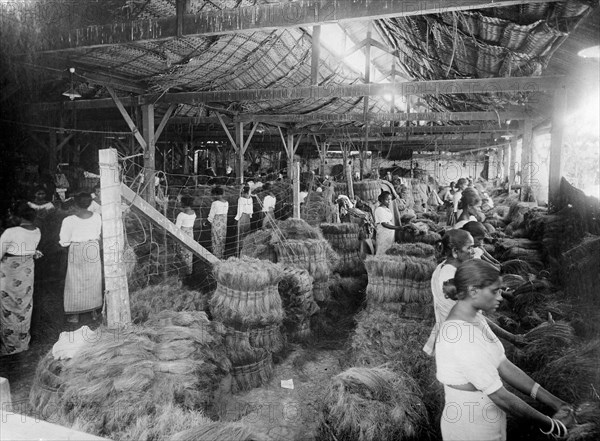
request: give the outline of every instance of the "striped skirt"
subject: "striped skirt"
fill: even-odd
[[[211,226],[212,250],[213,255],[219,259],[223,259],[224,255],[227,230],[227,214],[220,214],[214,216]]]
[[[179,254],[185,263],[185,274],[188,275],[192,274],[193,266],[193,254],[190,250],[185,247],[180,245],[179,248]],[[193,238],[193,227],[181,227],[181,231],[185,234]]]
[[[102,272],[99,242],[95,240],[86,242],[73,243],[69,246],[68,263],[64,292],[64,305],[65,313],[70,314],[74,314],[87,312],[95,310],[102,306]]]
[[[251,219],[249,214],[243,213],[240,218],[238,222],[238,247],[237,251],[239,256],[242,247],[244,238],[249,234],[251,227]]]
[[[8,355],[26,351],[29,347],[33,297],[34,275],[34,261],[32,256],[5,256],[0,263],[0,355]]]

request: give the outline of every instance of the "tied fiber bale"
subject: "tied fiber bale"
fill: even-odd
[[[274,232],[270,229],[260,230],[249,234],[244,238],[241,253],[241,257],[246,257],[269,261],[273,262],[277,262],[277,256],[271,241]]]
[[[294,218],[290,218],[286,220],[276,222],[275,226],[276,226],[274,235],[277,237],[293,240],[317,239],[321,240],[324,239],[323,235],[320,229],[307,223],[305,220]]]
[[[543,259],[540,251],[536,250],[520,248],[511,248],[502,254],[501,254],[498,260],[503,261],[518,259],[519,260],[526,261],[529,265],[537,270],[536,273],[544,268]]]
[[[331,293],[328,279],[323,281],[315,282],[313,284],[313,296],[316,301],[322,303],[331,301]]]
[[[283,308],[285,312],[283,323],[288,333],[293,334],[302,324],[307,322],[310,317],[318,312],[319,308],[314,300],[313,293],[313,279],[308,272],[309,271],[289,266],[283,268],[283,276],[278,285],[278,291],[282,300]]]
[[[557,322],[552,321],[543,323],[525,334],[526,345],[522,351],[522,362],[532,371],[539,368],[549,361],[560,357],[568,348],[573,346],[575,339],[574,329],[568,323],[559,321]]]
[[[407,375],[400,375],[386,368],[369,368],[353,367],[333,377],[324,403],[319,430],[321,440],[331,440],[350,439],[364,441],[376,441],[407,439],[418,439],[423,427],[428,425],[428,419],[421,398],[421,393],[415,381]]]
[[[542,211],[534,210],[530,210],[525,213],[524,218],[524,226],[526,233],[527,237],[535,241],[539,241],[543,240],[544,235],[545,219],[545,215]]]
[[[539,250],[541,249],[541,242],[535,241],[525,238],[503,238],[496,241],[496,247],[498,252],[505,252],[510,249],[514,249]]]
[[[433,246],[423,243],[395,243],[384,253],[388,255],[401,256],[411,256],[423,258],[435,258],[435,249]]]
[[[331,272],[330,265],[336,266],[337,262],[331,262],[331,258],[328,254],[333,253],[333,251],[328,252],[331,248],[327,241],[323,239],[308,239],[304,240],[287,240],[280,242],[274,244],[277,254],[279,263],[280,262],[307,270],[313,278],[315,282],[327,280]],[[339,256],[336,260],[339,260]]]
[[[151,314],[157,313],[164,310],[183,311],[199,311],[206,310],[208,306],[208,297],[200,292],[187,289],[183,287],[181,281],[177,278],[172,277],[156,285],[149,286],[131,292],[130,296],[131,316],[133,323],[138,324],[145,322]]]
[[[256,357],[258,356],[257,349],[264,349],[274,353],[280,352],[284,347],[284,339],[282,334],[280,325],[272,325],[259,328],[251,328],[245,331],[241,331],[234,328],[225,326],[225,347],[229,358],[234,365],[241,365],[257,361]]]
[[[232,367],[232,392],[235,393],[248,390],[259,387],[268,382],[272,375],[273,371],[273,365],[272,356],[270,352],[261,349],[256,351],[260,354],[256,357],[258,361],[242,365],[236,365]]]
[[[312,335],[311,324],[310,318],[305,321],[300,323],[291,330],[289,335],[291,340],[295,342],[305,342],[311,339]]]
[[[366,269],[363,260],[359,251],[355,250],[353,251],[341,251],[338,253],[340,260],[338,265],[334,268],[334,272],[344,276],[360,276],[366,273]]]
[[[600,438],[600,402],[587,401],[580,404],[575,408],[575,419],[578,423],[569,429],[568,435],[566,439],[568,441],[594,441]]]
[[[354,193],[355,197],[360,199],[364,201],[376,202],[378,198],[381,193],[381,184],[379,180],[361,180],[363,181],[354,182],[353,185]]]
[[[525,283],[526,280],[521,276],[517,274],[503,274],[502,277],[502,283],[503,285],[511,290],[514,290],[518,287]],[[504,268],[501,270],[504,271]]]
[[[431,302],[430,285],[430,280],[436,265],[433,260],[409,256],[384,256],[371,256],[366,259],[365,264],[367,270],[369,282],[366,293],[368,305],[381,303],[406,302],[412,302],[427,303]]]
[[[525,314],[541,303],[551,295],[551,283],[544,279],[534,279],[527,281],[523,284],[517,287],[513,293],[513,299],[512,306],[514,311],[521,315]]]
[[[220,422],[209,422],[204,424],[200,424],[195,427],[176,433],[168,441],[266,441],[264,437],[254,434],[251,428],[243,423],[233,422],[224,423]]]
[[[349,251],[357,251],[360,247],[359,233],[360,229],[358,225],[353,223],[343,223],[341,224],[321,224],[320,226],[326,240],[330,243],[334,250],[338,252]]]
[[[62,360],[56,360],[50,350],[40,361],[36,369],[29,396],[29,403],[36,416],[42,419],[47,420],[59,417],[64,420],[64,416],[55,415],[61,408],[58,404],[61,396],[60,389],[63,383],[61,376],[64,364]]]
[[[217,283],[225,287],[245,291],[257,291],[274,286],[278,283],[281,277],[281,268],[274,263],[246,257],[242,258],[237,258],[233,257],[218,263],[214,267],[214,273]]]
[[[326,187],[323,192],[310,192],[305,199],[305,200],[300,209],[301,218],[308,224],[315,227],[324,222],[334,222],[339,218],[337,204],[333,203],[333,187]]]
[[[518,259],[512,259],[501,263],[501,273],[503,276],[503,281],[506,276],[511,275],[515,275],[519,276],[523,279],[522,283],[525,283],[525,278],[529,279],[531,275],[535,274],[539,271],[528,262],[524,260]]]
[[[567,402],[579,402],[583,400],[595,399],[600,388],[600,371],[597,366],[600,358],[600,340],[593,340],[587,343],[577,346],[567,351],[560,357],[549,362],[531,376],[549,391]]]

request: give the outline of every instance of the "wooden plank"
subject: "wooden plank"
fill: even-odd
[[[101,149],[99,153],[102,217],[102,234],[105,289],[107,324],[109,328],[122,328],[131,324],[131,316],[126,269],[127,262],[122,261],[125,244],[121,205],[121,186],[117,150],[113,149]]]
[[[103,438],[48,422],[38,418],[14,412],[3,410],[1,414],[0,435],[0,440],[23,441],[39,440],[50,441],[111,441],[107,438]]]
[[[127,186],[121,183],[121,195],[128,203],[132,204],[132,207],[145,218],[155,225],[166,230],[168,234],[174,238],[178,243],[199,257],[212,264],[220,262],[220,260],[190,237],[184,233],[170,221]]]
[[[110,86],[106,86],[107,90],[111,96],[112,100],[117,107],[122,116],[138,142],[142,147],[145,151],[147,147],[146,141],[139,131],[136,125],[128,113],[120,99],[116,94],[114,90]]]
[[[236,152],[238,151],[238,147],[235,140],[233,138],[222,117],[219,113],[216,113],[217,117],[227,136],[231,144]]]
[[[155,158],[156,152],[154,136],[155,131],[154,124],[154,105],[151,104],[142,106],[143,134],[143,138],[146,144],[144,152],[144,195],[149,204],[155,205]]]
[[[521,155],[521,184],[520,201],[529,201],[529,197],[531,196],[531,181],[532,177],[531,172],[536,167],[532,164],[533,152],[533,122],[531,118],[529,118],[524,121]]]
[[[154,140],[156,144],[157,139],[158,140],[170,118],[173,112],[177,106],[175,104],[171,104],[164,115],[163,116],[159,125],[154,135]]]
[[[56,147],[56,152],[58,152],[73,138],[74,134],[75,133],[71,133],[60,142]]]
[[[313,26],[312,33],[311,62],[311,80],[310,84],[313,86],[317,86],[319,82],[319,71],[320,53],[321,45],[320,41],[321,29],[321,25]]]
[[[535,0],[531,1],[513,0],[457,0],[450,2],[440,2],[436,0],[407,1],[403,0],[352,0],[301,0],[297,1],[203,12],[193,15],[184,15],[180,30],[178,32],[178,16],[155,19],[147,19],[102,25],[95,25],[59,33],[51,40],[47,42],[43,52],[52,52],[78,48],[88,48],[137,42],[170,40],[179,35],[202,36],[222,35],[230,33],[310,26],[325,23],[409,16],[517,5],[528,3],[543,3],[552,2],[557,0]]]
[[[300,203],[299,199],[300,183],[300,164],[298,161],[294,161],[293,166],[293,176],[292,180],[293,190],[293,218],[300,219]]]
[[[567,92],[566,88],[560,88],[555,91],[554,96],[554,100],[551,131],[551,141],[549,161],[549,189],[548,200],[550,208],[557,207],[560,191],[560,184],[563,172],[563,136],[567,105]]]

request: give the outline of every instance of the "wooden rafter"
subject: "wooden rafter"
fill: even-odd
[[[112,100],[117,107],[134,136],[141,146],[143,150],[147,150],[147,145],[146,141],[142,135],[139,131],[135,123],[130,116],[120,99],[112,88],[113,87],[107,86],[107,90],[111,96]]]
[[[501,133],[511,132],[511,129],[507,127],[495,127],[488,125],[476,124],[470,125],[417,126],[401,127],[369,127],[369,134],[391,135],[404,133],[413,134],[441,134],[464,133],[488,133],[503,132]],[[311,130],[306,130],[298,129],[291,132],[296,133],[302,133],[314,135],[334,135],[357,134],[364,133],[364,127],[342,127],[340,128],[327,128]]]
[[[355,0],[351,2],[336,0],[305,0],[203,12],[193,15],[180,15],[156,19],[147,19],[104,25],[96,25],[59,34],[48,45],[45,52],[61,51],[78,48],[88,48],[137,42],[166,40],[187,35],[192,36],[211,36],[239,32],[310,26],[319,24],[355,20],[376,19],[488,8],[493,7],[502,7],[527,3],[545,3],[557,0],[498,0],[494,1],[476,0],[456,0],[448,4],[432,0],[424,0],[416,2],[408,2],[404,0]]]

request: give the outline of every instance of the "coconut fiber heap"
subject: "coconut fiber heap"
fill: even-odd
[[[233,364],[233,391],[244,390],[260,386],[269,378],[272,372],[271,352],[279,352],[283,347],[283,337],[281,333],[281,327],[284,316],[281,298],[278,291],[278,284],[282,276],[282,267],[271,262],[243,257],[242,259],[232,258],[214,265],[214,274],[217,281],[217,287],[210,301],[210,310],[214,318],[225,325],[226,333],[225,345],[229,357]]]
[[[191,290],[184,288],[179,278],[170,278],[161,283],[134,291],[130,293],[131,318],[133,323],[138,324],[145,322],[151,314],[155,314],[165,310],[180,311],[198,311],[207,310],[208,306],[208,296],[198,291]]]
[[[283,267],[283,275],[278,285],[279,293],[281,297],[285,316],[283,323],[288,334],[295,340],[305,340],[310,337],[311,333],[310,324],[310,317],[319,312],[319,307],[314,300],[312,291],[313,287],[313,280],[308,271],[290,266]]]
[[[426,258],[435,259],[435,248],[431,245],[423,243],[395,243],[384,253],[388,255],[399,256],[410,256],[422,258]]]
[[[144,326],[115,331],[101,327],[71,359],[62,361],[62,367],[51,361],[52,353],[45,357],[39,365],[35,383],[31,390],[30,401],[34,412],[42,417],[51,417],[56,423],[97,435],[118,439],[136,439],[125,434],[139,431],[134,426],[145,418],[150,425],[159,423],[162,410],[177,407],[182,411],[202,411],[209,408],[219,393],[227,392],[229,382],[227,380],[231,366],[223,351],[221,333],[203,312],[177,312],[166,311],[152,317]],[[48,407],[48,399],[56,400],[50,416],[42,414]],[[179,430],[189,427],[179,423]],[[54,395],[50,396],[47,390],[52,390]]]
[[[358,276],[366,272],[363,259],[360,254],[360,241],[359,237],[360,229],[359,225],[352,223],[337,223],[332,224],[321,224],[320,226],[324,236],[332,246],[334,250],[340,257],[340,264],[333,270],[342,275],[351,275]]]
[[[319,432],[321,440],[337,440],[348,439],[364,441],[420,440],[424,429],[428,424],[427,416],[421,400],[419,389],[413,379],[406,375],[400,375],[390,370],[382,368],[361,368],[353,367],[335,376],[332,380],[325,402]]]

